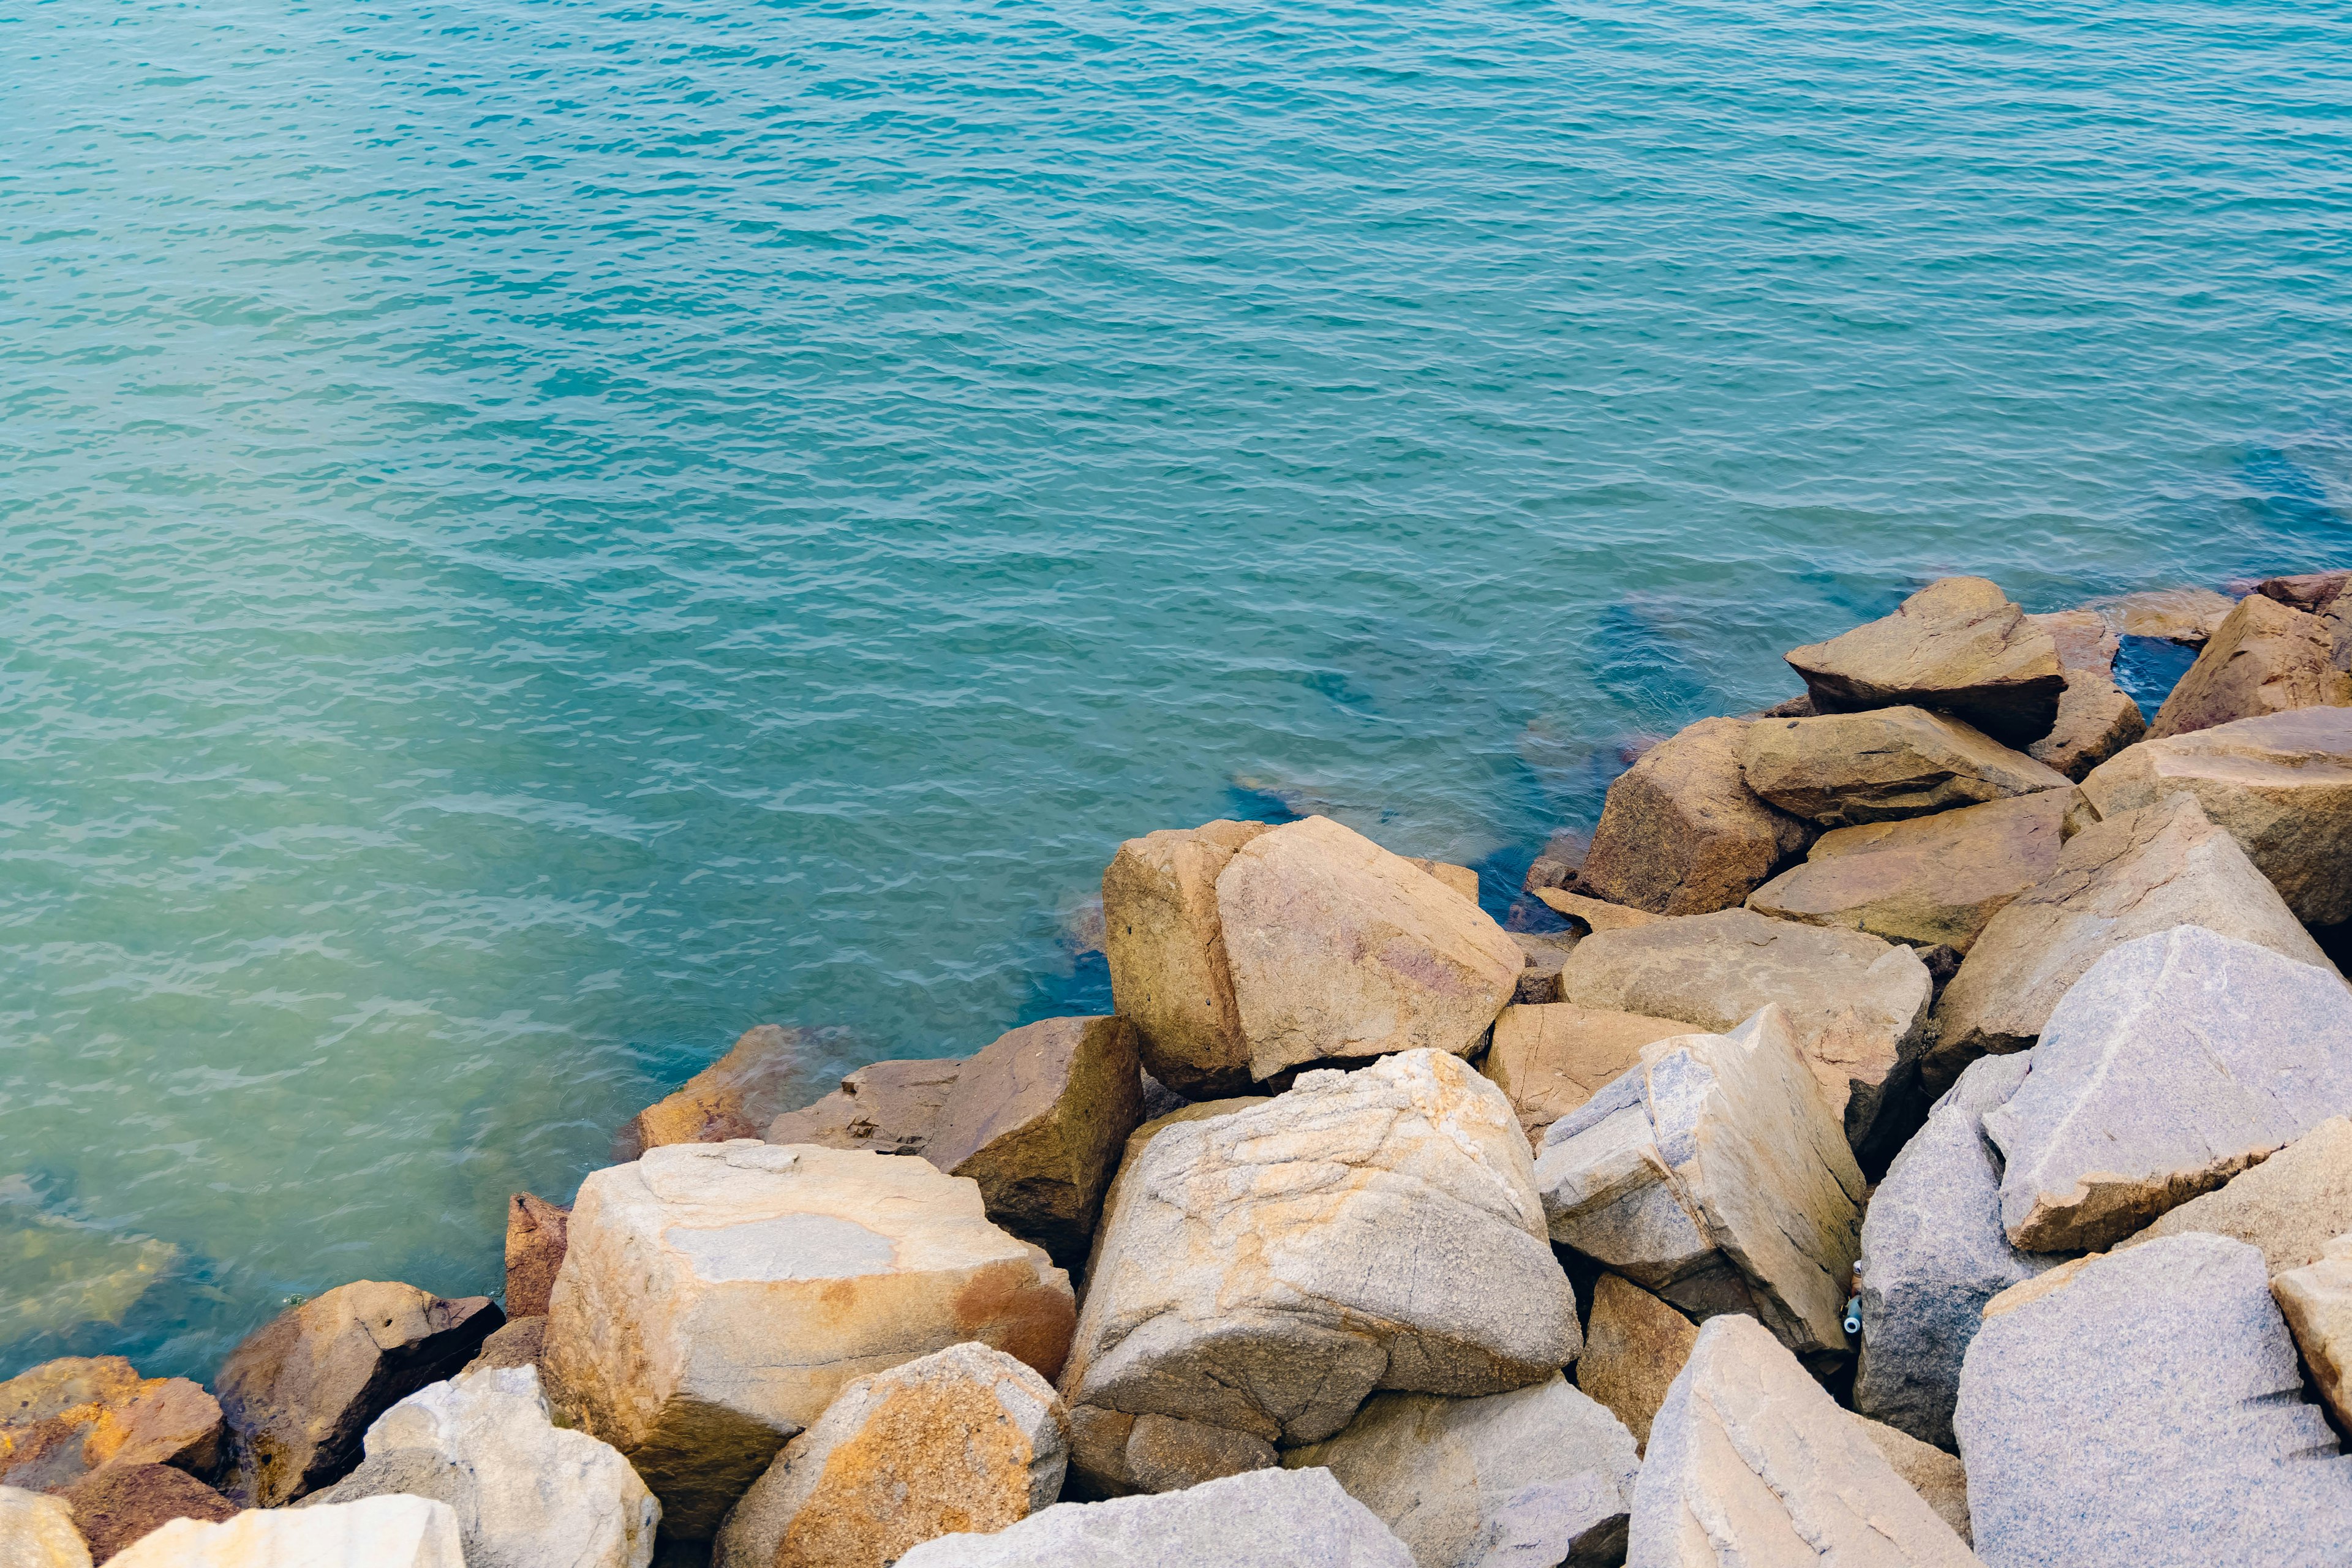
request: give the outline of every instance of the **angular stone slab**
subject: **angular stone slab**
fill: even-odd
[[[1804,680],[1816,710],[1823,714],[1908,705],[1947,710],[2007,745],[2022,747],[2050,732],[2065,681],[2056,646],[2048,630],[2026,617],[1996,584],[1980,577],[1939,579],[1906,600],[1893,615],[1822,643],[1790,650],[1786,660]]]
[[[1487,1394],[1542,1380],[1573,1359],[1580,1344],[1572,1292],[1548,1244],[1525,1138],[1501,1092],[1451,1054],[1419,1049],[1350,1072],[1308,1071],[1282,1097],[1141,1130],[1105,1208],[1075,1344],[1060,1386],[1070,1404],[1202,1422],[1274,1441],[1310,1442],[1336,1433],[1375,1388],[1459,1394]]]
[[[1914,1059],[1925,1044],[1934,985],[1914,951],[1858,931],[1816,928],[1735,910],[1659,921],[1635,930],[1597,933],[1582,942],[1562,967],[1561,1000],[1586,1008],[1683,1020],[1698,1029],[1718,1034],[1735,1027],[1768,1004],[1780,1005],[1855,1149],[1870,1148],[1889,1100],[1907,1087]]]
[[[1861,1227],[1860,1308],[1863,1329],[1852,1403],[1856,1411],[1946,1451],[1957,1447],[1951,1422],[1966,1349],[1981,1325],[1983,1307],[2001,1292],[2059,1265],[2064,1255],[2022,1252],[2011,1244],[2000,1223],[2000,1168],[1982,1128],[1983,1115],[2007,1100],[2027,1076],[2029,1058],[2012,1055],[1980,1058],[1968,1068],[1895,1158],[1873,1196]]]
[[[1376,1394],[1339,1436],[1283,1455],[1288,1468],[1324,1468],[1406,1543],[1420,1568],[1515,1568],[1534,1563],[1579,1568],[1612,1568],[1622,1560],[1627,1513],[1639,1461],[1632,1436],[1612,1413],[1558,1376],[1507,1394],[1467,1399],[1402,1394]]]
[[[635,1163],[593,1172],[583,1184],[571,1220],[569,1249],[553,1293],[541,1365],[551,1400],[579,1428],[620,1450],[663,1503],[665,1531],[684,1540],[705,1540],[788,1438],[813,1424],[847,1383],[963,1341],[980,1340],[1050,1375],[1060,1371],[1076,1312],[1067,1277],[1042,1250],[988,1222],[976,1183],[944,1175],[922,1160],[822,1148],[740,1142],[660,1146]]]
[[[775,1144],[813,1144],[832,1149],[921,1156],[961,1070],[962,1058],[877,1061],[845,1077],[838,1089],[806,1107],[777,1116],[768,1126],[763,1140]]]
[[[2352,676],[2336,660],[2335,628],[2328,621],[2257,594],[2245,597],[2223,622],[2157,712],[2149,731],[2151,739],[2163,739],[2253,717],[2301,708],[2352,704]]]
[[[1479,1071],[1508,1097],[1533,1149],[1540,1146],[1542,1135],[1553,1121],[1588,1101],[1593,1093],[1636,1065],[1641,1048],[1655,1040],[1689,1033],[1692,1026],[1682,1021],[1559,1004],[1507,1006],[1496,1022],[1493,1043]]]
[[[2352,919],[2352,707],[2320,707],[2296,710],[2230,722],[2135,746],[2086,777],[2083,790],[2104,816],[2119,815],[2175,793],[2193,795],[2211,822],[2227,831],[2278,890],[2295,918],[2309,925],[2330,925]]]
[[[1729,1035],[1686,1036],[1645,1047],[1640,1067],[1550,1128],[1534,1173],[1552,1237],[1695,1314],[1750,1312],[1800,1352],[1843,1352],[1843,1307],[1858,1243],[1864,1182],[1836,1120],[1777,1007],[1768,1005]]]
[[[1774,918],[1861,931],[1885,940],[1926,947],[1946,945],[1963,954],[1996,912],[2053,871],[2063,840],[2096,818],[2077,792],[2053,789],[1906,820],[1840,828],[1817,839],[1805,864],[1787,871],[1750,895],[1748,908]]]
[[[566,1245],[569,1207],[553,1205],[529,1193],[510,1194],[504,1251],[506,1283],[504,1309],[509,1320],[544,1316]]]
[[[1646,752],[1608,789],[1602,816],[1580,874],[1580,883],[1617,904],[1664,915],[1698,914],[1736,906],[1786,862],[1801,852],[1813,833],[1809,826],[1768,805],[1746,786],[1739,763],[1739,742],[1748,725],[1740,720],[1701,720]],[[1545,899],[1553,908],[1573,917],[1580,911]],[[1608,929],[1596,919],[1591,929]]]
[[[2313,1262],[2275,1275],[2270,1286],[2320,1394],[2340,1423],[2352,1418],[2352,1234],[2335,1238]]]
[[[2213,1192],[2189,1200],[2115,1247],[2118,1251],[2168,1236],[2199,1232],[2224,1236],[2251,1244],[2262,1251],[2273,1276],[2318,1261],[2335,1237],[2352,1230],[2352,1120],[2335,1116]]]
[[[89,1543],[91,1559],[101,1563],[173,1520],[184,1518],[215,1523],[234,1517],[239,1510],[215,1489],[179,1468],[165,1465],[117,1463],[105,1466],[57,1494],[71,1510],[74,1525]],[[7,1539],[6,1526],[0,1522],[0,1542]],[[0,1549],[0,1564],[14,1565]]]
[[[2085,609],[2027,617],[2053,636],[2066,683],[2051,732],[2024,749],[2031,757],[2079,782],[2095,767],[2145,736],[2148,726],[2137,704],[2113,679],[2113,664],[2120,640],[2099,612]]]
[[[1181,1491],[1087,1504],[1061,1503],[993,1534],[953,1534],[919,1545],[899,1559],[897,1568],[1417,1568],[1411,1552],[1370,1510],[1349,1496],[1326,1469],[1265,1469],[1208,1482]]]
[[[1748,786],[1772,806],[1826,827],[1900,820],[2042,791],[2069,788],[2066,776],[1955,720],[1914,707],[1895,707],[1867,712],[1756,721],[1741,742],[1741,764]]]
[[[1930,1089],[1947,1088],[1969,1059],[2029,1048],[2065,991],[2105,952],[2124,942],[2183,924],[2195,924],[2270,948],[2296,962],[2326,966],[2325,954],[2228,834],[2207,820],[2193,798],[2171,796],[2085,828],[2064,844],[2053,874],[2000,910],[1986,926],[1937,1005],[1932,1047],[1922,1070]]]
[[[2264,948],[2193,926],[2184,926],[2114,947],[2071,988],[2049,1018],[2024,1082],[2000,1108],[1984,1113],[1985,1131],[2007,1162],[2001,1185],[2001,1221],[2012,1243],[2035,1250],[2104,1248],[2288,1144],[2352,1104],[2352,993],[2336,973],[2293,963]]]
[[[199,1385],[182,1378],[142,1378],[128,1360],[110,1356],[52,1360],[0,1384],[0,1484],[28,1490],[58,1490],[106,1466],[165,1464],[209,1475],[222,1456],[223,1415],[219,1404]]]
[[[1191,830],[1162,830],[1123,842],[1103,876],[1106,949],[1116,1011],[1137,1025],[1143,1063],[1154,1078],[1192,1100],[1237,1093],[1250,1084],[1249,1052],[1233,992],[1216,895],[1216,880],[1238,849],[1269,828],[1265,824],[1218,820]]]
[[[20,1488],[0,1485],[0,1568],[90,1568],[91,1556],[66,1503],[57,1498]]]
[[[112,1558],[112,1568],[467,1568],[454,1514],[446,1503],[412,1496],[386,1496],[327,1508],[250,1510],[217,1524],[183,1518],[166,1524]]]
[[[1636,1441],[1637,1452],[1646,1447],[1653,1418],[1696,1340],[1697,1328],[1677,1310],[1618,1275],[1603,1271],[1595,1281],[1583,1352],[1574,1368],[1578,1386],[1617,1415]]]
[[[1483,910],[1409,862],[1328,818],[1311,816],[1256,836],[1238,850],[1217,879],[1217,902],[1234,992],[1253,1077],[1263,1080],[1289,1067],[1336,1058],[1370,1057],[1422,1047],[1464,1053],[1474,1049],[1514,992],[1525,959],[1517,943]]]
[[[1895,1472],[1906,1481],[1965,1544],[1973,1539],[1967,1507],[1965,1467],[1955,1455],[1923,1442],[1900,1430],[1857,1415],[1853,1419]]]
[[[1619,930],[1652,923],[1664,916],[1557,888],[1545,887],[1534,889],[1534,897],[1588,932]]]
[[[1976,1561],[1952,1530],[1889,1464],[1853,1415],[1840,1408],[1780,1342],[1748,1317],[1726,1316],[1708,1321],[1660,1410],[1634,1491],[1626,1568],[1730,1568],[1740,1565],[1837,1563],[1972,1568]]]
[[[2200,1568],[2262,1568],[2324,1563],[2352,1531],[2352,1468],[2316,1407],[2301,1403],[2295,1348],[2272,1300],[2261,1255],[2241,1242],[2202,1235],[2169,1237],[2124,1253],[2086,1259],[2054,1288],[2007,1310],[1997,1300],[1967,1354],[1955,1424],[1967,1472],[1976,1552],[1990,1568],[2144,1568],[2161,1563],[2195,1563]]]
[[[725,1055],[670,1095],[635,1116],[615,1134],[610,1158],[616,1163],[634,1161],[647,1148],[685,1142],[717,1142],[761,1136],[770,1121],[804,1100],[803,1058],[818,1032],[771,1025],[757,1026],[742,1034]]]

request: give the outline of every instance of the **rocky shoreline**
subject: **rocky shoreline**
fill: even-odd
[[[1156,831],[1121,845],[1102,879],[1114,1015],[1032,1023],[967,1058],[877,1062],[802,1105],[793,1030],[768,1025],[627,1126],[569,1207],[513,1196],[503,1303],[358,1280],[292,1308],[241,1343],[206,1388],[107,1357],[54,1361],[0,1384],[0,1568],[941,1568],[1185,1563],[1203,1568],[1682,1568],[1702,1564],[2278,1565],[2342,1562],[2352,1517],[2352,995],[2334,959],[2352,912],[2352,573],[2334,571],[2029,616],[1983,578],[1941,579],[1880,620],[1789,653],[1806,694],[1764,712],[1697,721],[1633,760],[1588,842],[1560,838],[1526,878],[1549,931],[1507,929],[1480,910],[1472,872],[1398,856],[1323,816]],[[2151,721],[2114,678],[2123,634],[2200,649]]]

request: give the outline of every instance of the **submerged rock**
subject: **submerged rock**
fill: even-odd
[[[1540,1146],[1542,1135],[1553,1121],[1587,1102],[1596,1091],[1636,1065],[1641,1048],[1655,1040],[1692,1032],[1692,1025],[1680,1021],[1561,1004],[1508,1006],[1495,1023],[1494,1041],[1479,1071],[1505,1091],[1533,1149]]]
[[[803,1079],[802,1054],[812,1031],[761,1024],[743,1033],[721,1059],[697,1074],[675,1092],[635,1116],[615,1136],[611,1152],[614,1163],[633,1162],[648,1148],[687,1142],[717,1142],[759,1137],[769,1123],[798,1101]]]
[[[101,1563],[173,1520],[184,1518],[215,1523],[234,1517],[238,1509],[218,1491],[182,1469],[168,1465],[113,1463],[93,1471],[58,1494],[71,1510],[73,1523],[89,1544],[91,1562]],[[0,1545],[0,1566],[15,1567]],[[0,1522],[0,1543],[7,1540],[6,1526]]]
[[[1741,741],[1741,764],[1748,788],[1778,808],[1827,827],[1893,821],[2070,786],[2066,776],[1953,719],[1913,707],[1894,707],[1866,712],[1756,722]]]
[[[0,1384],[0,1485],[41,1491],[58,1490],[106,1466],[171,1465],[207,1476],[216,1468],[222,1452],[223,1417],[220,1405],[199,1385],[182,1378],[142,1378],[125,1358],[110,1356],[52,1360]]]
[[[2141,592],[2094,601],[2087,608],[2098,614],[2113,629],[2126,636],[2147,637],[2194,646],[2207,642],[2235,607],[2235,599],[2206,588],[2179,588]]]
[[[551,1204],[526,1192],[510,1194],[504,1249],[506,1285],[504,1310],[509,1320],[545,1316],[550,1294],[566,1247],[570,1208]]]
[[[2025,746],[2051,731],[2065,681],[2056,646],[2049,631],[2028,617],[1997,585],[1983,578],[1952,577],[1938,580],[1906,599],[1893,615],[1821,643],[1791,650],[1786,660],[1804,680],[1816,710],[1825,714],[1910,705],[1948,710],[2007,746]]]
[[[2352,1120],[2336,1115],[2218,1188],[2172,1208],[2155,1222],[2116,1246],[2118,1251],[2168,1236],[2200,1232],[2228,1237],[2257,1247],[2273,1276],[2319,1260],[2334,1238],[2352,1230]]]
[[[1163,830],[1123,842],[1103,876],[1106,949],[1116,1010],[1136,1025],[1143,1065],[1158,1080],[1195,1100],[1240,1091],[1251,1082],[1249,1051],[1233,991],[1217,900],[1217,880],[1237,850],[1268,829],[1268,825],[1219,820],[1192,830]]]
[[[763,1138],[772,1144],[813,1144],[831,1149],[920,1156],[960,1074],[963,1058],[888,1060],[874,1063],[846,1075],[838,1089],[808,1106],[776,1117],[768,1126]]]
[[[1674,1307],[1615,1274],[1603,1271],[1595,1281],[1583,1352],[1575,1366],[1577,1386],[1613,1412],[1633,1436],[1639,1450],[1646,1447],[1653,1418],[1696,1340],[1697,1327]]]
[[[1749,791],[1741,774],[1738,747],[1748,724],[1735,719],[1700,720],[1646,752],[1608,789],[1603,814],[1580,874],[1580,883],[1617,904],[1664,915],[1701,914],[1736,906],[1789,860],[1801,853],[1812,832],[1807,825],[1775,809]],[[1546,904],[1574,918],[1580,912],[1538,890]],[[1595,918],[1591,930],[1609,929]]]
[[[2242,720],[2296,709],[2352,704],[2352,676],[2336,658],[2336,626],[2329,621],[2256,594],[2244,598],[2221,626],[2160,708],[2150,727],[2150,737],[2159,740]]]
[[[446,1503],[413,1496],[385,1496],[326,1508],[249,1510],[218,1523],[184,1518],[169,1522],[111,1559],[114,1568],[467,1568],[454,1513]]]

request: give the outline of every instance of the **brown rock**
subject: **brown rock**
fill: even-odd
[[[2334,1237],[2352,1231],[2352,1121],[2341,1116],[2330,1119],[2215,1190],[2181,1204],[2113,1248],[2117,1252],[2169,1236],[2200,1232],[2232,1237],[2260,1248],[2273,1277],[2318,1261]]]
[[[2097,611],[2081,610],[2028,617],[2052,633],[2067,682],[2052,731],[2026,749],[2028,755],[2078,783],[2095,766],[2146,736],[2147,725],[2136,701],[2113,681],[2113,663],[2120,641]]]
[[[543,1351],[547,1317],[542,1315],[510,1319],[486,1340],[467,1370],[536,1365]]]
[[[1894,614],[1823,643],[1793,649],[1786,658],[1806,684],[1816,709],[1825,714],[1916,705],[1948,711],[2007,746],[2023,747],[2051,731],[2064,681],[2055,644],[2047,630],[2031,621],[1995,584],[1983,578],[1954,577],[1938,580],[1907,599]]]
[[[89,1544],[93,1563],[101,1563],[172,1520],[184,1518],[215,1523],[234,1517],[238,1509],[216,1490],[178,1468],[158,1464],[116,1464],[89,1474],[60,1493],[78,1528]]]
[[[530,1194],[519,1193],[510,1195],[504,1250],[506,1276],[505,1312],[509,1318],[543,1317],[548,1309],[549,1295],[565,1252],[569,1208],[554,1205]]]
[[[846,1076],[839,1089],[807,1107],[781,1115],[769,1124],[763,1140],[775,1144],[808,1143],[835,1149],[921,1156],[962,1065],[961,1058],[878,1061]]]
[[[1613,903],[1663,915],[1699,914],[1734,906],[1805,847],[1812,834],[1807,826],[1774,809],[1751,793],[1742,779],[1738,747],[1748,726],[1738,720],[1711,719],[1695,723],[1650,751],[1612,784],[1579,882]]]
[[[2336,658],[2336,629],[2329,621],[2257,594],[2247,596],[2224,622],[2160,708],[2148,733],[2158,740],[2260,715],[2308,707],[2352,705],[2352,676]]]
[[[810,1031],[763,1024],[743,1033],[723,1058],[688,1080],[678,1090],[639,1113],[616,1134],[611,1152],[614,1163],[637,1159],[646,1148],[688,1142],[721,1142],[737,1138],[758,1137],[773,1118],[792,1107],[803,1092],[800,1051]]]
[[[1159,1080],[1192,1100],[1235,1092],[1250,1083],[1249,1053],[1231,984],[1216,889],[1218,878],[1239,849],[1269,828],[1264,824],[1219,820],[1191,830],[1163,830],[1123,842],[1103,876],[1106,951],[1117,1012],[1136,1024],[1144,1067]]]
[[[1584,1352],[1574,1367],[1578,1387],[1618,1415],[1642,1448],[1646,1447],[1652,1421],[1697,1339],[1697,1327],[1672,1306],[1613,1273],[1602,1272],[1595,1283]]]
[[[1964,953],[1996,912],[2053,872],[2064,839],[2097,817],[2076,791],[2053,789],[1903,821],[1870,824],[1838,829],[1817,839],[1806,864],[1784,873],[1751,895],[1748,907],[1765,915],[1822,926],[1840,926],[1924,948],[1942,944]]]
[[[2125,635],[2166,640],[2190,646],[2201,645],[2209,640],[2236,605],[2231,597],[2205,588],[2183,588],[2137,593],[2095,601],[2086,607],[2098,613],[2114,629]]]
[[[1631,929],[1669,917],[1559,889],[1541,889],[1534,895],[1554,911],[1582,925],[1590,933]]]
[[[1559,971],[1580,935],[1572,931],[1559,933],[1509,932],[1525,955],[1526,966],[1521,970],[1512,1000],[1515,1005],[1541,1005],[1557,1001]]]
[[[1952,1530],[1965,1543],[1972,1541],[1968,1504],[1965,1468],[1961,1459],[1896,1428],[1857,1415],[1853,1419],[1887,1463]]]
[[[1829,826],[1895,820],[2047,790],[2064,790],[2071,781],[2041,763],[1999,744],[1966,724],[1911,706],[1811,719],[1764,721],[1750,726],[1741,743],[1741,763],[1749,788],[1789,814]]]
[[[1141,1119],[1142,1089],[1135,1026],[1122,1016],[1052,1018],[1012,1031],[965,1062],[932,1132],[925,1155],[936,1167],[977,1181],[990,1218],[1014,1235],[1037,1243],[1067,1268],[1082,1263],[1119,1151]]]
[[[220,1459],[222,1407],[198,1385],[183,1378],[142,1379],[128,1361],[121,1357],[62,1358],[36,1367],[0,1384],[0,1484],[28,1490],[57,1490],[105,1466],[166,1464],[208,1475]]]
[[[1654,1040],[1692,1033],[1690,1023],[1557,1003],[1507,1007],[1496,1020],[1492,1046],[1480,1071],[1504,1091],[1535,1149],[1552,1122],[1588,1101],[1597,1090],[1637,1064],[1642,1047]]]
[[[360,1462],[362,1436],[374,1419],[400,1399],[461,1369],[505,1317],[486,1296],[446,1300],[404,1283],[362,1280],[337,1288],[284,1313],[247,1338],[224,1362],[215,1383],[230,1439],[231,1468],[223,1490],[248,1508],[278,1508],[339,1479]]]
[[[2339,600],[2347,584],[2352,584],[2352,570],[2337,570],[2270,578],[2255,584],[2253,592],[2296,609],[2315,614],[2326,612]]]

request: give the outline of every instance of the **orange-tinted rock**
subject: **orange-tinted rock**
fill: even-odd
[[[1123,842],[1104,874],[1105,950],[1117,1012],[1137,1025],[1144,1067],[1160,1081],[1192,1100],[1237,1091],[1250,1083],[1249,1052],[1231,981],[1216,890],[1217,879],[1239,849],[1269,828],[1264,824],[1218,820],[1191,830],[1162,830]]]
[[[112,1465],[82,1479],[60,1494],[72,1512],[74,1522],[89,1543],[94,1563],[103,1563],[119,1552],[173,1520],[180,1517],[217,1523],[239,1511],[223,1494],[181,1469],[165,1464]]]
[[[504,1251],[507,1285],[504,1310],[509,1318],[544,1316],[548,1309],[549,1294],[563,1258],[570,1210],[526,1193],[510,1196]]]
[[[639,1113],[616,1134],[611,1153],[614,1163],[631,1162],[648,1148],[678,1142],[712,1142],[761,1137],[769,1123],[803,1097],[803,1044],[809,1032],[771,1024],[746,1030],[723,1058],[694,1077],[674,1093]]]
[[[169,1465],[207,1475],[216,1467],[221,1452],[222,1407],[199,1385],[182,1378],[142,1379],[125,1358],[100,1357],[54,1360],[0,1384],[0,1484],[29,1490],[57,1490],[107,1465]]]
[[[1743,779],[1738,748],[1748,725],[1735,719],[1709,719],[1695,723],[1648,752],[1612,784],[1579,882],[1612,903],[1662,915],[1702,914],[1735,906],[1804,848],[1813,836],[1810,826],[1772,807],[1749,790]]]
[[[2352,705],[2352,676],[2338,658],[2337,626],[2328,618],[2291,608],[2258,593],[2245,598],[2224,622],[2160,708],[2148,733],[2158,739],[2191,732],[2242,719],[2305,707]]]

